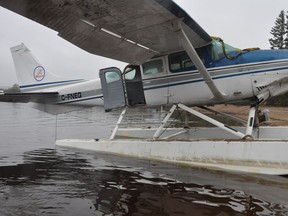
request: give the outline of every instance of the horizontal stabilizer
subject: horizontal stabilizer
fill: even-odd
[[[41,103],[41,101],[46,102],[49,98],[53,99],[52,98],[58,95],[58,92],[40,92],[24,93],[17,92],[13,93],[6,93],[0,94],[0,101],[3,102],[17,102],[21,103],[36,102]]]

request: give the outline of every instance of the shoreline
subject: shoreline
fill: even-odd
[[[288,126],[288,107],[286,107],[268,106],[262,105],[258,108],[261,110],[268,109],[269,111],[269,121],[260,123],[260,126]],[[248,117],[250,106],[246,106],[242,105],[238,106],[239,105],[217,105],[210,107],[214,110],[221,112],[227,113],[227,114],[235,116],[244,120],[246,122]]]

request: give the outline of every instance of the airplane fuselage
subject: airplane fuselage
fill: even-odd
[[[85,81],[77,83],[71,85],[63,86],[62,88],[58,89],[59,94],[56,99],[55,103],[60,104],[65,104],[76,103],[87,105],[103,105],[103,97],[100,80],[98,79],[92,79],[94,80]]]
[[[113,104],[112,107],[122,106],[124,104],[133,105],[142,104],[153,105],[181,103],[188,105],[210,105],[222,103],[252,101],[258,96],[264,94],[268,97],[279,95],[288,91],[288,50],[260,50],[254,49],[241,51],[214,39],[211,45],[196,49],[198,56],[199,56],[216,86],[223,95],[223,99],[216,98],[211,89],[207,88],[207,84],[203,77],[196,68],[185,51],[181,51],[153,58],[141,65],[128,65],[123,72],[116,68],[109,68],[101,75],[100,69],[100,79],[96,79],[87,81],[83,80],[60,80],[52,74],[46,71],[43,77],[40,81],[29,77],[30,70],[35,72],[35,68],[46,69],[35,62],[30,68],[26,76],[29,80],[25,81],[25,72],[18,72],[24,78],[25,84],[20,85],[21,92],[25,93],[34,92],[58,92],[58,95],[53,95],[41,98],[37,97],[33,102],[55,104],[70,104],[75,103],[85,105],[103,105],[105,100]],[[33,57],[28,49],[26,48],[21,51],[26,58],[16,55],[15,63],[19,70],[25,67],[25,59],[30,58],[32,63]]]
[[[229,53],[230,56],[225,56],[217,43],[207,47],[203,47],[197,50],[199,56],[203,62],[213,80],[224,96],[223,100],[217,100],[207,86],[203,78],[194,65],[184,50],[182,51],[151,59],[140,66],[128,66],[124,71],[124,76],[128,100],[127,100],[130,105],[147,103],[148,105],[167,104],[182,103],[190,105],[204,105],[244,101],[253,101],[259,95],[264,94],[268,97],[279,95],[288,91],[287,79],[288,75],[288,50],[251,50],[241,51],[236,49]],[[132,94],[135,90],[138,95]]]
[[[271,97],[287,91],[286,82],[278,83],[278,91],[273,91],[271,84],[275,81],[282,79],[288,76],[288,51],[279,53],[281,51],[275,51],[272,53],[277,55],[269,55],[272,51],[252,51],[245,53],[233,60],[222,59],[218,62],[207,62],[205,66],[217,86],[225,96],[224,101],[219,102],[239,101],[245,99],[251,99],[264,91],[270,90]],[[163,71],[155,74],[145,74],[142,66],[143,84],[147,104],[153,104],[160,100],[164,103],[180,103],[195,105],[212,104],[218,101],[213,99],[213,95],[206,85],[202,77],[193,66],[186,68],[173,69],[172,61],[174,57],[181,54],[174,54],[163,57],[153,61],[157,61],[167,62],[167,64],[163,64]],[[154,96],[158,94],[158,99]],[[258,56],[262,54],[262,58]],[[146,66],[149,62],[144,64]]]
[[[126,87],[128,104],[132,105],[141,104],[153,105],[181,103],[192,105],[204,105],[234,102],[246,100],[251,101],[258,95],[264,92],[269,92],[269,96],[279,95],[288,91],[288,87],[286,77],[288,77],[288,50],[260,50],[244,51],[236,58],[229,60],[225,56],[216,61],[212,59],[208,49],[202,48],[198,52],[208,71],[217,86],[225,96],[224,100],[220,101],[216,99],[206,85],[203,79],[185,52],[183,51],[164,56],[158,57],[146,62],[140,66],[134,66],[128,65],[124,72],[123,76]],[[103,105],[103,94],[100,79],[88,81],[68,85],[58,88],[59,95],[55,99],[55,103],[62,104],[77,102],[83,104],[88,104]],[[122,79],[120,81],[122,86]]]

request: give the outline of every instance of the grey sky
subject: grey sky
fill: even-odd
[[[71,78],[81,78],[90,79],[98,77],[98,70],[104,67],[117,66],[123,68],[126,64],[92,55],[76,47],[57,36],[56,32],[49,29],[0,7],[0,26],[1,30],[0,35],[0,86],[8,86],[18,82],[17,81],[9,48],[24,42],[42,64],[49,70],[64,77]],[[263,49],[268,49],[269,45],[268,40],[271,36],[270,31],[275,21],[281,10],[288,11],[288,4],[287,0],[219,0],[174,0],[184,9],[211,35],[223,38],[225,42],[238,48],[259,47]]]

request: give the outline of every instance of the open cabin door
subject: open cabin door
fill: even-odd
[[[132,106],[146,104],[146,102],[144,93],[143,84],[141,73],[140,66],[136,65],[128,65],[124,70],[125,83],[126,87],[127,99],[128,105]]]
[[[110,67],[112,68],[108,68],[102,69],[100,70],[99,75],[101,81],[103,97],[104,97],[104,107],[105,111],[108,111],[115,108],[118,108],[126,106],[125,92],[124,89],[122,75],[121,70],[115,67]]]

